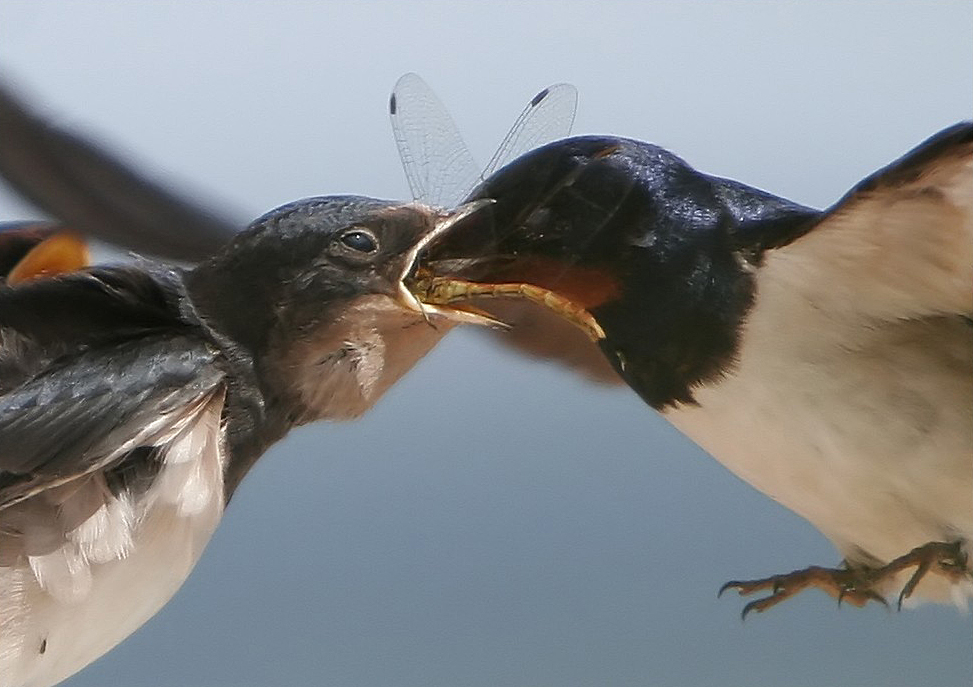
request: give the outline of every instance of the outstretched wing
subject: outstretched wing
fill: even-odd
[[[413,198],[436,207],[453,207],[465,199],[475,186],[503,165],[531,149],[569,134],[573,124],[577,101],[577,90],[569,84],[554,84],[534,96],[519,116],[485,169],[480,170],[449,113],[429,86],[417,74],[409,73],[400,78],[393,89],[390,101],[390,114],[393,132]]]
[[[234,235],[238,227],[136,173],[104,150],[74,134],[55,127],[32,112],[7,89],[0,86],[0,173],[15,190],[76,231],[139,252],[177,260],[196,261],[212,255]]]
[[[775,259],[787,263],[788,270],[820,307],[836,313],[854,313],[881,320],[892,320],[954,314],[970,317],[973,309],[973,122],[961,122],[933,136],[896,161],[866,178],[821,216],[803,236],[790,245],[768,254],[768,268]]]

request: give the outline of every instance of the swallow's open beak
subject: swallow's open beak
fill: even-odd
[[[529,300],[550,310],[566,321],[580,329],[593,341],[597,342],[607,337],[604,330],[591,313],[581,304],[553,290],[523,281],[486,283],[469,281],[455,278],[430,276],[416,281],[412,287],[427,309],[444,307],[448,304],[482,298],[508,298]],[[469,306],[450,305],[448,309],[468,308],[482,318],[492,319],[490,315]]]
[[[424,259],[422,252],[455,226],[461,234],[467,225],[459,226],[462,220],[494,201],[483,199],[464,204],[426,235],[410,256],[410,266],[401,286],[425,312],[440,314],[457,321],[507,326],[489,314],[472,306],[469,301],[476,299],[507,298],[528,300],[537,303],[583,331],[592,341],[597,342],[607,337],[604,330],[591,313],[588,299],[563,288],[565,269],[539,269],[544,266],[537,261],[528,261],[517,269],[491,269],[495,248],[486,243],[481,247],[466,247],[456,255],[451,249],[449,257],[438,256],[433,260]],[[586,273],[577,277],[584,283],[583,290],[598,296],[597,282]],[[465,278],[470,269],[476,273],[474,282]],[[544,279],[544,271],[549,273],[550,279]],[[482,227],[472,226],[476,231]]]
[[[75,271],[87,266],[90,260],[87,245],[81,237],[68,231],[50,230],[45,227],[34,227],[28,226],[22,229],[16,227],[5,231],[0,226],[0,257],[3,263],[9,264],[12,257],[14,262],[5,275],[0,275],[0,282],[13,286],[38,278]]]
[[[418,312],[428,319],[430,315],[443,317],[454,322],[499,327],[507,327],[504,323],[474,308],[466,306],[452,306],[441,299],[436,302],[432,302],[424,297],[430,293],[426,286],[428,279],[416,273],[419,259],[425,249],[429,247],[455,227],[471,216],[492,204],[493,199],[481,199],[464,204],[437,220],[432,229],[421,238],[406,255],[404,262],[405,266],[399,282],[399,302],[407,308]]]

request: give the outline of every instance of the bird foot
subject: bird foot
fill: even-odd
[[[818,588],[837,598],[839,605],[845,601],[860,608],[872,600],[888,607],[887,599],[876,590],[885,582],[904,570],[916,568],[900,592],[897,605],[900,610],[904,600],[909,598],[921,580],[931,571],[955,579],[971,576],[966,557],[958,542],[930,542],[911,551],[880,567],[863,566],[836,568],[826,568],[814,566],[784,574],[753,580],[726,582],[719,591],[718,596],[729,589],[736,589],[741,596],[769,589],[770,595],[750,602],[743,607],[742,618],[753,612],[762,612],[808,588]]]
[[[719,596],[729,589],[736,589],[740,595],[747,595],[761,591],[770,590],[770,595],[750,602],[745,605],[741,614],[744,619],[752,612],[762,612],[808,588],[818,588],[838,599],[839,603],[846,601],[858,607],[864,606],[869,601],[876,601],[887,606],[886,599],[872,589],[872,583],[867,574],[869,569],[811,567],[761,579],[728,582],[721,587]]]

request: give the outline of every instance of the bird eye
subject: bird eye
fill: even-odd
[[[376,238],[370,233],[360,229],[355,229],[346,232],[340,236],[340,240],[344,245],[356,251],[364,253],[370,253],[375,252],[378,248],[378,243]]]
[[[359,229],[353,229],[341,235],[340,241],[353,250],[363,253],[373,253],[378,250],[378,240],[369,232]]]

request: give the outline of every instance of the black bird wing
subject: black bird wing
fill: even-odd
[[[135,172],[101,148],[77,135],[54,126],[31,111],[6,88],[0,87],[0,172],[16,191],[75,231],[138,252],[176,260],[197,261],[216,253],[240,228]]]
[[[218,354],[177,315],[177,273],[163,271],[155,274],[129,266],[90,270],[32,282],[16,287],[0,287],[0,510],[45,489],[114,464],[138,447],[162,445],[177,432],[221,389],[223,376],[215,363]]]
[[[133,551],[149,522],[157,522],[156,537],[184,536],[183,524],[198,523],[204,536],[215,523],[224,505],[223,474],[226,456],[220,433],[225,394],[219,354],[182,310],[184,297],[178,271],[147,265],[89,269],[0,288],[0,578],[19,568],[57,600],[75,605],[89,593],[96,564],[123,559]]]
[[[141,447],[163,446],[192,423],[221,387],[222,375],[213,365],[214,354],[201,343],[185,337],[162,337],[151,340],[137,340],[108,348],[92,349],[58,362],[0,398],[0,510],[47,489],[70,482],[97,470],[110,468]]]

